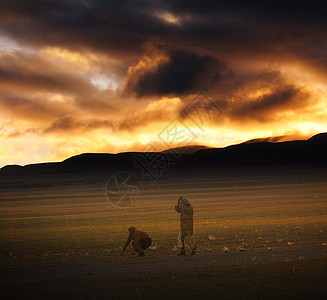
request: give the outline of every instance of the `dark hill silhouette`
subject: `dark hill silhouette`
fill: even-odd
[[[327,160],[327,133],[323,133],[312,137],[308,140],[303,140],[274,143],[268,142],[248,143],[244,143],[223,148],[216,148],[197,151],[192,158],[193,161],[198,164],[203,166],[207,165],[246,164],[256,165],[269,164],[301,164],[326,164]]]
[[[241,144],[257,143],[262,142],[272,142],[270,143],[282,142],[280,141],[288,136],[273,136],[275,137],[258,138],[249,140]]]
[[[315,135],[308,140],[310,142],[325,144],[326,146],[327,142],[327,133],[322,133]]]
[[[192,154],[200,150],[206,149],[210,149],[212,147],[208,147],[203,145],[192,145],[190,146],[185,146],[168,149],[167,149],[161,152],[163,153],[172,154],[179,153],[188,154]]]
[[[187,151],[192,149],[187,149],[187,147],[175,148],[182,150],[177,159],[174,155],[175,151],[166,150],[162,152],[148,153],[130,152],[115,154],[104,154],[86,153],[71,157],[61,162],[53,163],[32,164],[24,166],[10,165],[3,167],[0,171],[0,176],[38,175],[47,174],[91,173],[104,172],[123,172],[136,170],[136,161],[143,163],[164,156],[171,162],[174,161],[169,168],[169,172],[193,169],[199,170],[212,169],[221,166],[245,166],[249,165],[254,166],[277,165],[307,165],[309,164],[321,167],[327,165],[327,133],[322,133],[312,137],[307,140],[273,143],[269,142],[258,142],[244,143],[230,146],[223,148],[215,148],[201,149],[197,151]]]

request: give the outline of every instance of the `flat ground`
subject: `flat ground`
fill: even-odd
[[[190,175],[173,178],[162,178],[155,183],[140,181],[141,194],[135,205],[122,208],[112,206],[106,196],[106,181],[102,178],[65,180],[64,185],[55,178],[47,177],[3,182],[0,191],[0,240],[1,290],[6,299],[38,299],[53,298],[94,299],[98,298],[119,299],[133,297],[140,299],[192,298],[225,299],[275,299],[281,297],[296,299],[323,299],[327,291],[326,283],[327,273],[327,181],[324,173],[314,176],[307,174],[289,175],[284,172],[281,177],[276,173],[263,176],[259,174],[200,177]],[[179,216],[174,210],[175,202],[181,194],[190,200],[195,210],[195,232],[198,254],[194,256],[177,257],[176,242],[179,226]],[[149,233],[154,242],[146,257],[135,257],[129,248],[123,258],[118,255],[128,234],[127,228],[132,225]]]

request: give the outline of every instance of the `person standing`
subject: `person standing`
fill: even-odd
[[[152,241],[151,237],[149,235],[142,231],[138,230],[133,226],[132,226],[128,228],[129,234],[129,235],[126,241],[120,254],[121,255],[123,255],[126,249],[132,240],[133,240],[132,247],[133,245],[133,250],[135,250],[138,254],[138,256],[144,256],[145,254],[145,250],[151,245]]]
[[[185,255],[185,240],[186,240],[191,249],[191,254],[196,254],[196,246],[194,241],[193,232],[193,208],[189,201],[181,196],[178,200],[178,202],[176,206],[175,204],[175,209],[179,214],[180,212],[180,231],[177,239],[178,243],[179,251],[178,255]]]

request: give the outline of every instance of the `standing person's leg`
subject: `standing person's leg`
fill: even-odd
[[[194,239],[193,232],[192,230],[187,230],[186,233],[186,240],[192,251],[191,253],[194,254],[196,253],[196,247]]]
[[[184,243],[185,237],[184,232],[181,230],[179,233],[177,240],[179,249],[179,255],[184,255],[185,253],[185,247]]]

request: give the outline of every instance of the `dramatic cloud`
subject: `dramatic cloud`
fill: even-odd
[[[0,165],[62,159],[81,152],[142,150],[151,140],[159,150],[174,143],[163,142],[159,134],[172,124],[194,134],[191,139],[193,143],[215,146],[222,146],[255,138],[272,136],[305,137],[327,129],[327,41],[326,36],[327,20],[325,16],[327,5],[320,0],[308,3],[277,1],[269,3],[261,1],[200,1],[187,0],[168,1],[42,0],[2,0],[0,7]]]
[[[213,84],[217,84],[223,78],[227,76],[225,65],[217,59],[208,55],[202,56],[190,51],[179,49],[175,49],[170,51],[166,54],[166,58],[163,62],[149,68],[145,63],[143,68],[137,68],[135,72],[131,71],[128,80],[127,88],[135,92],[138,97],[153,95],[166,95],[170,96],[175,95],[183,95],[210,88]]]

